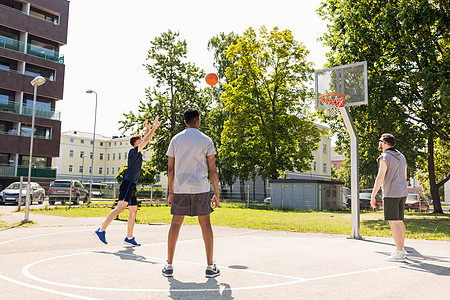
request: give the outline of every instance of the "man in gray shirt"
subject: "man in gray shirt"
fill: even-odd
[[[394,148],[395,144],[395,139],[393,135],[389,134],[383,134],[379,140],[379,147],[383,152],[378,159],[379,169],[371,196],[371,203],[372,207],[376,208],[376,202],[375,197],[380,187],[382,186],[384,205],[384,217],[389,223],[395,243],[397,248],[390,257],[386,258],[387,261],[405,261],[406,253],[404,249],[405,237],[405,226],[403,222],[404,216],[404,210],[406,198],[408,194],[407,187],[407,165],[405,157],[398,150]]]
[[[218,176],[215,164],[215,152],[213,141],[199,130],[200,124],[200,116],[198,110],[190,108],[184,112],[184,118],[187,128],[172,138],[166,154],[168,157],[168,175],[169,191],[168,202],[171,207],[172,220],[168,236],[168,254],[167,263],[162,271],[162,275],[168,277],[173,277],[173,260],[176,244],[181,226],[185,216],[197,216],[200,224],[204,241],[207,261],[206,277],[212,278],[220,275],[220,271],[213,262],[213,233],[210,221],[210,214],[219,204]],[[210,200],[210,185],[208,179],[208,174],[214,190],[214,196]],[[214,204],[213,208],[210,204]]]

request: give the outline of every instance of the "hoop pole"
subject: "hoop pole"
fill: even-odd
[[[347,107],[339,107],[340,112],[342,116],[347,130],[350,136],[351,156],[351,204],[352,226],[351,234],[349,238],[356,239],[362,239],[362,236],[360,232],[360,212],[359,189],[359,152],[358,135],[354,126],[351,116]]]

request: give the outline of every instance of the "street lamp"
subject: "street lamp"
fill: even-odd
[[[92,187],[93,178],[94,166],[94,159],[95,141],[95,136],[96,124],[97,106],[97,99],[98,97],[96,92],[92,90],[87,90],[86,93],[91,94],[91,93],[95,93],[95,101],[96,99],[95,106],[94,125],[93,144],[92,149],[91,168],[90,184],[89,197],[89,203],[91,203]]]
[[[81,182],[83,182],[84,172],[84,159],[88,156],[86,155],[82,155],[82,173]]]
[[[25,217],[23,221],[25,224],[25,222],[29,222],[29,206],[31,202],[31,171],[32,163],[33,145],[34,137],[35,115],[35,111],[37,95],[37,87],[43,85],[46,81],[45,77],[40,76],[36,76],[30,83],[34,88],[33,106],[32,113],[32,122],[31,131],[30,150],[29,159],[28,176],[27,191],[26,198]]]

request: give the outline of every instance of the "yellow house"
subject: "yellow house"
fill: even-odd
[[[317,149],[312,153],[314,158],[311,162],[311,171],[302,173],[292,172],[285,172],[285,179],[304,179],[327,180],[331,180],[331,139],[327,137],[330,131],[329,127],[317,123],[314,125],[324,132]]]
[[[97,134],[95,136],[95,145],[93,142],[93,134],[79,131],[66,131],[61,134],[60,151],[60,156],[53,159],[53,165],[57,168],[56,179],[68,179],[79,180],[85,183],[90,182],[93,156],[93,169],[92,180],[94,183],[103,182],[116,182],[115,177],[123,166],[127,164],[128,153],[131,148],[129,141],[130,136],[118,136],[108,137]],[[167,185],[167,178],[161,174],[156,178],[160,181],[156,185]],[[149,151],[143,151],[143,157],[144,161],[150,160],[151,154]]]

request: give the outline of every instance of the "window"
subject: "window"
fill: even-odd
[[[100,153],[100,160],[103,160],[103,153]]]
[[[1,57],[0,60],[0,68],[1,70],[10,71],[17,71],[17,62],[13,60],[11,60]]]
[[[83,144],[84,144],[84,140],[80,140],[80,143]]]
[[[337,193],[336,189],[333,189],[332,193],[332,197],[336,198],[337,197]]]
[[[73,172],[73,165],[69,165],[68,168],[68,172],[71,173]]]
[[[118,153],[118,160],[121,160],[121,153]]]
[[[107,167],[106,170],[106,175],[109,175],[109,167]]]
[[[45,78],[50,81],[54,81],[54,73],[56,73],[52,70],[40,67],[33,65],[27,63],[25,69],[25,75],[32,76],[32,77],[41,76]]]
[[[32,159],[32,167],[42,168],[46,168],[48,165],[48,160],[50,160],[46,157],[37,157],[33,156]],[[19,166],[24,166],[28,167],[29,163],[29,156],[21,155],[19,155]]]
[[[57,60],[59,55],[58,52],[56,44],[49,42],[34,36],[29,35],[27,49],[28,49],[27,53],[31,55],[47,59],[53,60]]]
[[[74,141],[74,139],[72,138],[70,138],[70,142],[73,143]]]
[[[80,157],[81,159],[84,155],[84,151],[80,151]]]
[[[115,153],[113,153],[112,159],[115,160]]]
[[[120,142],[120,145],[122,145],[122,142]]]
[[[93,141],[90,141],[90,145],[93,145]]]
[[[83,166],[79,166],[79,173],[83,173]]]
[[[100,176],[101,175],[103,174],[103,167],[99,167],[99,168],[98,172]]]
[[[109,148],[111,146],[111,142],[109,142]]]
[[[323,172],[326,173],[327,171],[327,164],[325,163],[323,163]]]
[[[55,15],[45,11],[40,10],[32,6],[30,8],[30,16],[33,16],[42,20],[58,25],[59,20],[58,16]]]
[[[317,162],[315,161],[313,161],[313,171],[317,171]]]
[[[93,155],[92,151],[91,153],[90,151],[90,159],[92,159]]]
[[[111,174],[114,174],[114,167],[111,167]]]
[[[69,152],[69,157],[73,158],[74,152],[75,151],[71,150]]]
[[[124,155],[124,159],[127,159],[127,153],[125,151]]]
[[[51,139],[51,128],[50,128],[35,126],[34,130],[34,136],[35,138],[44,139]],[[20,134],[21,136],[30,137],[31,135],[31,126],[29,125],[22,125]]]
[[[117,142],[114,142],[114,146],[118,145],[117,144]]]
[[[100,146],[103,146],[103,142],[100,142]]]
[[[91,174],[92,170],[92,166],[90,166],[89,169],[89,174]]]
[[[327,145],[325,144],[323,144],[323,154],[327,154]]]
[[[107,159],[109,162],[110,158],[110,154],[107,154]]]

